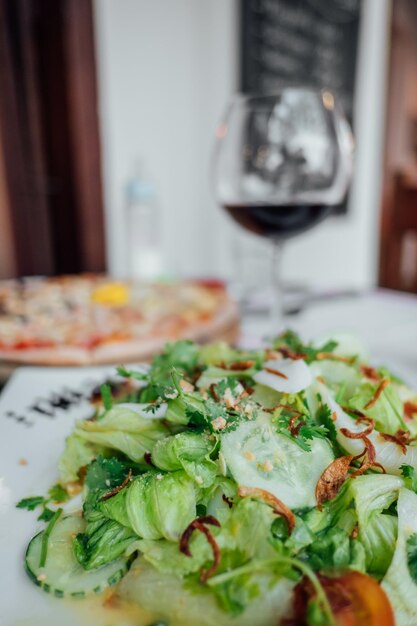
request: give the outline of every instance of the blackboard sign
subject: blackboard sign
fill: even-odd
[[[355,72],[361,0],[241,0],[241,91],[246,92],[270,93],[284,84],[301,84],[316,87],[329,87],[338,98],[348,118],[352,123]]]
[[[320,88],[326,87],[333,91],[353,127],[353,112],[355,77],[361,0],[241,0],[241,91],[247,93],[270,94],[284,85],[302,85]],[[347,200],[334,208],[334,214],[344,214],[347,210]]]

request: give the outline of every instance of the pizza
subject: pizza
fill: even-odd
[[[236,338],[238,327],[237,308],[220,281],[181,281],[149,284],[116,280],[104,275],[88,275],[49,278],[39,277],[0,281],[0,361],[12,363],[27,363],[51,365],[86,365],[146,360],[160,350],[166,342],[186,338],[203,343],[217,338],[232,341]]]

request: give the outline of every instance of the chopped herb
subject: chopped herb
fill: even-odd
[[[126,464],[113,457],[109,458],[104,458],[100,456],[88,466],[85,483],[90,490],[95,490],[102,489],[108,491],[122,483],[127,473]]]
[[[210,428],[208,417],[202,406],[201,408],[191,405],[186,405],[185,410],[185,415],[189,420],[189,424],[196,426],[200,428]]]
[[[19,501],[16,506],[17,508],[26,509],[29,511],[32,511],[39,506],[48,503],[44,496],[35,496],[31,497],[25,498]]]
[[[302,355],[308,364],[309,363],[317,359],[317,355],[321,353],[332,353],[338,345],[336,341],[329,341],[317,348],[313,348],[310,344],[303,344],[298,335],[294,331],[288,330],[279,336],[275,341],[273,345],[274,348],[279,350],[282,348],[287,349],[295,355]]]
[[[148,378],[148,373],[146,372],[131,370],[128,369],[123,366],[119,366],[118,368],[117,366],[117,372],[121,377],[135,379],[133,380],[146,381]]]
[[[53,515],[50,519],[49,523],[47,527],[43,533],[42,539],[40,559],[39,563],[39,567],[44,567],[46,563],[48,548],[48,544],[50,535],[55,525],[64,510],[60,507]]]
[[[190,373],[196,368],[199,349],[196,344],[189,340],[181,340],[167,345],[166,345],[162,354],[155,357],[152,363],[152,370],[157,370],[161,373],[163,372],[168,373],[174,367],[181,371]]]
[[[233,395],[238,395],[236,391],[240,384],[236,378],[224,378],[217,383],[214,387],[216,393],[219,398],[222,398],[227,391],[228,388],[231,391]]]
[[[60,484],[58,483],[51,487],[49,491],[50,501],[57,503],[62,503],[68,501],[70,497],[67,490]]]
[[[301,449],[308,452],[312,450],[308,442],[314,438],[326,438],[328,432],[325,426],[316,424],[310,416],[305,414],[299,414],[299,411],[288,408],[282,408],[280,413],[276,419],[277,429],[279,433],[288,437],[293,441],[297,443]]]
[[[324,609],[322,603],[316,598],[311,598],[308,603],[307,608],[307,613],[306,617],[308,626],[332,626],[332,620],[331,622],[329,616]]]
[[[105,409],[107,411],[111,409],[113,405],[113,400],[111,388],[107,383],[103,383],[100,387],[102,401]]]
[[[417,493],[417,473],[415,469],[409,465],[405,464],[400,467],[400,469],[403,477],[407,488]]]
[[[53,517],[55,513],[56,512],[51,509],[45,506],[42,512],[38,517],[37,519],[40,521],[42,521],[49,522],[52,517]]]
[[[32,511],[42,505],[43,509],[38,518],[38,520],[48,522],[55,513],[53,510],[49,509],[47,505],[51,502],[58,503],[66,502],[70,497],[66,489],[58,483],[49,489],[49,497],[39,496],[25,498],[18,502],[16,508],[27,509],[28,511]]]
[[[327,432],[326,433],[327,438],[332,442],[336,442],[337,434],[336,428],[332,417],[332,413],[328,405],[321,404],[316,412],[315,418],[317,423],[325,428]]]

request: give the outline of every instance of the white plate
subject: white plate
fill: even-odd
[[[46,494],[48,489],[57,479],[57,463],[64,446],[65,437],[71,432],[76,419],[85,418],[91,414],[91,407],[85,399],[88,391],[105,379],[110,373],[114,373],[114,368],[52,368],[22,367],[15,372],[0,397],[0,615],[0,626],[99,626],[130,626],[130,621],[109,621],[109,614],[105,619],[90,601],[67,601],[54,598],[37,587],[30,581],[24,570],[24,553],[29,540],[43,524],[36,520],[38,513],[16,509],[15,505],[23,497]],[[59,406],[58,396],[68,400]]]

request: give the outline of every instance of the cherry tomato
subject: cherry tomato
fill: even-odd
[[[395,621],[393,611],[389,601],[384,591],[378,583],[368,575],[353,571],[334,578],[320,576],[320,581],[325,591],[332,609],[336,626],[395,626]],[[308,601],[314,596],[311,585],[304,579],[295,589],[294,611],[295,615],[294,619],[286,622],[295,626],[304,626]]]

